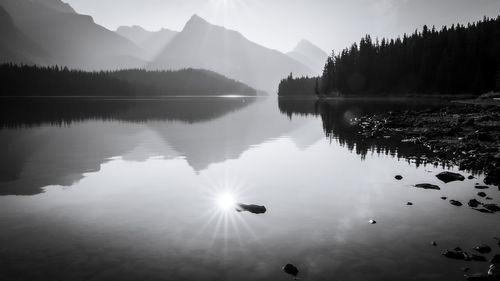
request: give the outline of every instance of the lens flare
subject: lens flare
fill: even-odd
[[[230,209],[235,207],[236,201],[234,195],[229,193],[225,193],[218,195],[216,199],[217,205],[220,209],[225,211],[230,210]]]

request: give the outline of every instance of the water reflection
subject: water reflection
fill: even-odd
[[[281,269],[289,263],[299,267],[301,280],[460,280],[463,276],[462,267],[470,267],[472,271],[483,271],[485,263],[449,260],[440,255],[443,249],[459,246],[467,250],[481,242],[494,246],[493,236],[498,235],[500,228],[495,214],[482,214],[465,206],[455,207],[440,198],[444,196],[464,202],[477,197],[476,182],[481,182],[482,178],[444,183],[434,176],[444,169],[433,167],[419,167],[384,153],[371,153],[378,145],[399,155],[404,152],[400,146],[374,140],[357,139],[355,132],[345,121],[352,115],[347,113],[381,109],[377,106],[305,103],[285,104],[272,99],[257,100],[217,117],[190,122],[151,118],[139,122],[127,121],[123,118],[86,118],[61,126],[51,126],[46,121],[11,126],[0,131],[0,154],[12,165],[2,165],[1,190],[4,194],[37,194],[33,196],[0,196],[0,279],[17,280],[291,280]],[[266,206],[266,213],[242,212],[229,208],[234,202]],[[417,189],[412,186],[420,181],[440,185],[440,190]],[[495,203],[500,201],[498,190],[491,187],[485,190]],[[393,179],[396,174],[405,176],[400,181]],[[431,246],[429,241],[437,241],[438,247]],[[369,219],[377,220],[376,224],[368,224]],[[364,156],[363,162],[354,151]]]
[[[280,117],[274,106],[269,104],[271,100],[245,97],[236,98],[178,99],[150,100],[82,100],[66,99],[14,100],[2,103],[0,139],[0,158],[7,159],[9,164],[0,166],[0,195],[33,195],[41,192],[43,187],[49,185],[59,185],[68,186],[83,178],[84,174],[100,170],[101,165],[119,156],[127,160],[144,161],[154,156],[159,156],[169,159],[183,157],[196,172],[206,169],[210,164],[236,158],[250,147],[292,131],[303,125],[302,121],[291,123]],[[313,139],[303,141],[305,145],[319,136],[313,134]]]
[[[417,167],[424,163],[428,156],[432,156],[432,152],[424,147],[407,142],[401,142],[401,138],[382,138],[368,137],[361,134],[359,127],[353,125],[352,120],[357,117],[371,114],[384,113],[390,111],[415,109],[413,110],[424,109],[441,105],[444,102],[437,100],[388,99],[387,100],[367,99],[324,100],[306,99],[279,99],[279,108],[282,113],[287,115],[291,119],[295,116],[317,116],[321,118],[324,134],[329,138],[359,155],[364,159],[369,153],[384,154],[406,159],[416,164]]]

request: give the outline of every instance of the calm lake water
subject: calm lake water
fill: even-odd
[[[418,159],[429,154],[421,147],[391,139],[367,139],[360,136],[348,120],[363,113],[429,106],[409,101],[347,101],[277,100],[273,98],[207,98],[201,99],[125,100],[62,100],[56,99],[3,101],[1,106],[0,153],[0,280],[293,280],[280,269],[290,262],[298,267],[300,280],[463,280],[463,267],[470,267],[472,272],[487,270],[489,263],[450,260],[440,254],[445,249],[459,246],[470,252],[475,244],[486,243],[494,249],[488,258],[500,250],[493,237],[500,236],[499,214],[481,214],[466,206],[467,200],[478,197],[474,185],[482,182],[482,176],[460,182],[442,183],[434,176],[440,171],[457,168],[421,164]],[[236,212],[231,204],[236,202],[264,205],[268,209],[265,214]],[[500,202],[500,191],[493,186],[485,191],[495,204]],[[422,190],[412,186],[418,183],[438,184],[442,190]],[[441,197],[463,201],[464,207],[454,207]],[[405,178],[400,181],[393,179],[398,173]]]

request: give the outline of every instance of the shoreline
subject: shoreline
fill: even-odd
[[[361,135],[367,138],[396,138],[403,142],[411,142],[428,148],[432,154],[426,158],[426,163],[446,163],[458,166],[460,170],[482,172],[486,174],[484,181],[487,184],[492,184],[500,187],[500,101],[486,100],[460,100],[432,109],[396,111],[382,114],[366,115],[351,121],[353,125],[359,126]]]

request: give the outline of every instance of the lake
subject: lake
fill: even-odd
[[[494,252],[484,255],[489,259],[500,250],[493,237],[500,236],[499,214],[485,214],[473,210],[465,204],[472,198],[480,199],[474,185],[482,182],[483,175],[474,173],[475,179],[467,179],[472,172],[460,171],[466,179],[445,184],[434,176],[445,170],[457,172],[457,168],[438,163],[425,165],[425,159],[431,152],[414,144],[394,139],[372,139],[361,136],[349,120],[363,114],[395,110],[436,106],[435,102],[419,102],[404,100],[377,101],[337,100],[319,102],[312,100],[242,97],[220,98],[177,98],[130,100],[112,99],[42,99],[4,100],[1,105],[0,154],[3,163],[0,168],[0,280],[294,280],[280,269],[288,262],[298,266],[300,280],[463,280],[463,267],[469,267],[471,272],[486,272],[489,263],[452,260],[440,255],[444,250],[458,246],[471,253],[473,246],[484,242],[492,247]],[[265,214],[235,211],[236,202],[266,206]],[[485,190],[492,203],[500,203],[500,192],[496,186]],[[438,184],[441,190],[426,190],[413,187],[419,183]],[[449,204],[448,199],[460,200],[465,206],[457,207]],[[403,180],[395,180],[394,175],[403,175]]]

